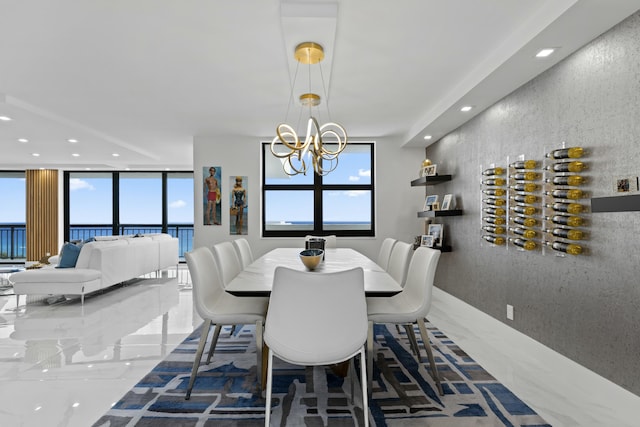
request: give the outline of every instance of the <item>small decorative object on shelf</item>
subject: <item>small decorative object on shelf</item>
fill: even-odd
[[[575,241],[583,241],[587,238],[587,234],[582,228],[587,226],[588,221],[584,217],[588,215],[586,206],[575,201],[588,198],[585,187],[590,182],[583,174],[588,168],[588,164],[581,160],[574,160],[584,157],[588,152],[580,146],[553,150],[545,155],[548,163],[545,167],[545,189],[544,194],[547,199],[544,204],[545,212],[544,219],[545,247],[553,250],[555,254],[560,256],[571,255],[582,255],[586,254],[586,248],[582,244],[576,244]]]

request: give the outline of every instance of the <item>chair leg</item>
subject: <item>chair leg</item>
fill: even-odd
[[[267,382],[266,391],[265,414],[265,427],[268,427],[270,424],[271,406],[272,384],[272,378],[273,372],[272,374],[273,360],[273,353],[270,348],[268,352],[267,367]]]
[[[192,389],[196,378],[197,372],[204,349],[206,342],[209,330],[211,326],[211,320],[205,320],[205,321],[202,327],[201,335],[199,344],[194,361],[190,378],[185,398],[185,400],[189,400]]]
[[[440,380],[440,378],[435,361],[429,340],[425,324],[424,319],[417,319],[424,346],[427,353],[432,373],[433,379],[435,380],[438,390],[440,396],[444,396],[444,394]]]
[[[420,355],[420,352],[418,346],[417,341],[414,330],[413,329],[413,325],[411,324],[403,324],[404,328],[410,343],[410,346],[415,356],[419,359]]]
[[[214,352],[218,340],[222,325],[218,324],[216,324],[216,326],[214,330],[214,333],[210,347],[207,357],[206,362],[207,366],[209,364]]]
[[[368,392],[371,393],[372,391],[373,366],[373,322],[369,320],[367,343],[367,364],[368,378],[367,376],[368,382]]]
[[[255,327],[256,333],[255,332],[256,340],[256,344],[257,366],[257,378],[258,390],[262,390],[262,374],[263,366],[262,359],[263,337],[263,325],[262,320],[258,320]]]
[[[362,385],[363,412],[364,424],[365,427],[369,427],[369,421],[368,398],[368,393],[369,393],[367,384],[368,384],[367,370],[365,368],[365,357],[364,344],[360,351],[360,358]]]

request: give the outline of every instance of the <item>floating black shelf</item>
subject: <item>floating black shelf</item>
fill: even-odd
[[[431,218],[435,217],[454,216],[459,216],[463,214],[462,210],[458,209],[454,209],[456,210],[444,210],[430,211],[426,211],[418,212],[417,215],[420,218]]]
[[[440,183],[449,181],[452,179],[452,175],[435,175],[433,176],[424,176],[417,179],[411,181],[411,186],[420,186],[435,185]]]

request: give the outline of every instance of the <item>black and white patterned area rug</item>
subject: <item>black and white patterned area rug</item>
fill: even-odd
[[[550,426],[526,404],[495,379],[454,343],[429,323],[428,330],[445,395],[440,397],[429,372],[429,363],[422,347],[420,363],[415,358],[404,330],[400,333],[393,325],[375,325],[373,386],[369,409],[371,426],[517,426],[538,427]],[[265,401],[257,386],[254,326],[246,325],[230,335],[230,328],[223,329],[214,357],[209,365],[202,363],[190,400],[185,402],[184,397],[199,338],[199,329],[191,335],[95,423],[94,427],[137,426],[243,426],[263,426]],[[277,360],[274,366],[272,426],[363,426],[363,416],[358,369],[350,369],[348,376],[343,378],[328,367],[298,367]]]

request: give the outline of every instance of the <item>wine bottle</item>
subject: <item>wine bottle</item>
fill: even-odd
[[[487,241],[494,244],[498,245],[502,245],[506,242],[505,241],[504,237],[487,235],[483,235],[482,238]]]
[[[551,170],[555,172],[580,172],[586,168],[586,164],[582,162],[578,161],[574,161],[570,162],[563,162],[555,163],[545,168],[547,170]]]
[[[584,196],[582,190],[576,189],[557,189],[559,190],[547,191],[544,193],[555,198],[568,199],[580,199]]]
[[[537,190],[538,189],[538,185],[533,183],[517,183],[519,184],[511,185],[510,188],[517,191],[519,191],[532,192]]]
[[[518,194],[514,196],[511,196],[511,199],[517,202],[522,203],[531,204],[536,203],[538,199],[537,196],[533,195],[526,195]]]
[[[570,147],[572,148],[558,149],[546,154],[547,158],[559,159],[572,158],[581,158],[584,154],[584,149],[581,147]]]
[[[505,189],[500,188],[496,188],[494,189],[488,189],[482,190],[484,194],[486,194],[492,196],[502,196],[506,194],[506,193]]]
[[[545,219],[556,224],[566,225],[572,227],[578,227],[583,225],[583,218],[576,216],[571,216],[555,215],[551,217],[547,216]]]
[[[513,244],[526,250],[531,250],[535,249],[537,245],[534,241],[518,238],[512,239],[514,238],[510,238],[509,241]]]
[[[505,199],[501,198],[491,198],[487,199],[483,199],[483,202],[489,205],[496,206],[502,206],[506,204],[506,203]]]
[[[515,169],[535,169],[537,166],[537,161],[533,160],[526,160],[522,161],[518,161],[510,164],[510,168],[511,167]]]
[[[501,226],[487,225],[486,225],[482,227],[482,229],[490,233],[497,234],[504,234],[505,232],[505,228]]]
[[[537,210],[535,207],[531,206],[521,206],[517,205],[510,208],[514,211],[514,212],[526,215],[531,215],[535,214]]]
[[[545,206],[554,210],[558,212],[562,212],[566,213],[577,214],[581,213],[583,210],[583,206],[579,204],[575,203],[561,203],[557,202],[552,204],[546,204]]]
[[[546,245],[551,246],[554,250],[566,253],[572,255],[578,255],[582,253],[583,249],[581,245],[571,243],[567,243],[556,241],[552,242],[545,242]]]
[[[517,227],[515,228],[509,228],[510,231],[515,234],[522,236],[527,239],[531,239],[536,237],[537,236],[537,232],[535,230],[522,228],[521,227]]]
[[[492,178],[490,179],[484,180],[482,183],[486,185],[490,185],[501,186],[505,185],[506,182],[504,178]]]
[[[515,216],[510,219],[517,224],[522,225],[526,227],[532,227],[537,225],[537,220],[533,218],[529,218],[520,216]]]
[[[487,169],[483,172],[483,175],[489,176],[494,175],[503,175],[505,171],[505,169],[501,167],[497,167],[493,168]]]
[[[509,177],[512,179],[517,180],[534,181],[538,179],[539,178],[539,174],[535,172],[518,172],[520,173],[513,174]]]
[[[502,217],[483,217],[484,221],[489,223],[491,224],[500,225],[504,225],[505,223],[505,219]]]
[[[552,183],[555,185],[565,185],[576,186],[584,184],[585,180],[583,176],[577,175],[570,175],[566,176],[557,176],[552,179],[546,179],[545,181],[548,183]]]
[[[573,229],[553,228],[555,229],[545,230],[545,232],[549,233],[555,236],[571,240],[581,240],[584,238],[584,234],[582,230],[577,229]]]
[[[499,216],[503,216],[506,214],[506,210],[503,208],[498,207],[496,208],[484,208],[483,211],[489,214]]]

